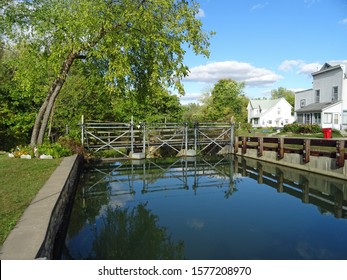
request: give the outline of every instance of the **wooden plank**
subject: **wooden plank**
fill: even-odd
[[[343,140],[337,140],[336,143],[336,165],[339,167],[344,167],[345,161],[345,141]]]
[[[336,140],[326,139],[311,139],[311,146],[326,147],[335,147],[336,145]]]
[[[264,138],[263,142],[266,143],[273,143],[277,144],[278,140],[278,138],[272,137],[264,137],[263,140]]]
[[[285,144],[299,145],[303,145],[303,139],[295,138],[285,138]]]

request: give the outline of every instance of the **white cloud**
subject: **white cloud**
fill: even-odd
[[[286,72],[290,72],[294,70],[292,69],[304,63],[302,60],[286,60],[279,66],[279,70],[285,71]]]
[[[341,24],[347,24],[347,18],[344,19],[339,22]]]
[[[199,8],[197,16],[199,18],[204,18],[205,17],[205,13],[203,9]]]
[[[323,65],[317,62],[311,63],[306,63],[302,60],[284,60],[279,67],[279,71],[280,70],[287,72],[291,72],[294,71],[298,74],[304,74],[309,75],[313,72],[315,72],[321,68],[322,66]]]
[[[185,105],[191,103],[199,103],[199,100],[202,94],[203,93],[186,93],[185,95],[181,96],[179,96],[181,104]]]
[[[250,10],[252,12],[259,9],[265,8],[269,3],[267,2],[263,3],[259,3],[252,6]]]
[[[266,86],[271,85],[284,77],[277,74],[270,70],[263,68],[259,68],[255,67],[248,63],[235,61],[224,61],[222,62],[214,62],[203,65],[191,68],[189,76],[184,79],[184,81],[189,81],[210,83],[214,83],[221,79],[232,79],[239,82],[244,82],[248,86]]]
[[[312,63],[300,65],[299,70],[296,72],[299,74],[304,74],[311,75],[311,73],[318,71],[322,66],[322,64],[315,62],[316,63]]]

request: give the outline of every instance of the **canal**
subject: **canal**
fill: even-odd
[[[56,258],[63,259],[197,259],[222,260],[233,259],[258,260],[347,259],[347,181],[319,175],[242,157],[226,158],[177,158],[136,161],[117,161],[97,163],[86,167],[80,180],[67,228],[65,240],[55,253]]]

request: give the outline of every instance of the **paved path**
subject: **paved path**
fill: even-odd
[[[0,251],[0,259],[5,260],[31,260],[35,258],[41,245],[44,240],[52,211],[70,173],[70,171],[76,159],[77,155],[66,157],[57,168],[38,193],[24,213],[15,227],[11,232],[5,241]]]

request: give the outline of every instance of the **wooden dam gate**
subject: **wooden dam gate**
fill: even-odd
[[[194,156],[212,151],[226,154],[232,152],[234,137],[234,124],[230,123],[197,123],[193,124],[185,123],[136,123],[132,120],[128,123],[84,121],[82,116],[82,121],[81,125],[82,131],[82,142],[84,147],[89,150],[98,151],[108,149],[114,150],[126,157],[137,159],[142,159],[148,157],[154,157],[160,155],[162,147],[169,150],[179,156]]]

